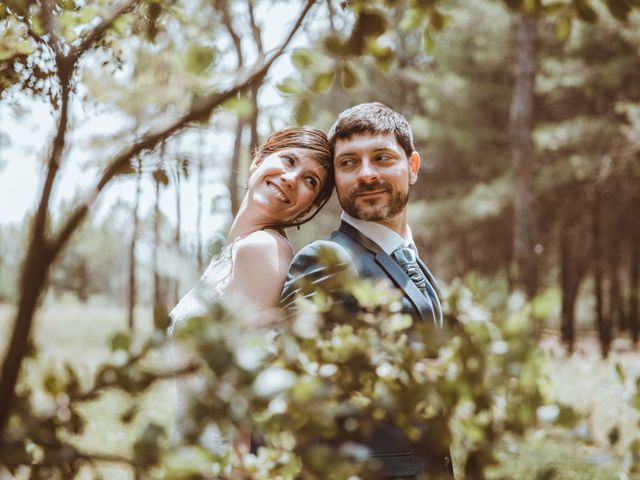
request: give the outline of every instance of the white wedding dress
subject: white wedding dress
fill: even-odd
[[[171,323],[168,331],[169,335],[173,335],[176,328],[191,318],[199,316],[207,316],[210,310],[211,305],[220,300],[229,284],[231,279],[233,260],[233,251],[235,243],[234,241],[213,258],[198,282],[178,303],[170,313]],[[187,409],[189,396],[202,392],[203,382],[196,375],[177,381],[178,393],[176,432],[179,436],[184,429],[185,422],[189,421]],[[230,452],[231,444],[214,425],[210,425],[205,430],[199,442],[208,450],[217,454],[224,454]],[[183,359],[184,355],[177,351],[173,354],[177,363]]]
[[[191,318],[198,316],[207,316],[210,311],[211,305],[222,299],[231,279],[233,267],[235,244],[244,237],[238,237],[211,260],[209,265],[198,282],[179,302],[170,313],[172,321],[168,331],[169,335],[173,335],[176,328]],[[203,382],[195,375],[177,382],[178,394],[176,432],[179,436],[182,431],[181,425],[189,421],[187,409],[189,396],[202,392]],[[200,440],[202,445],[210,451],[219,454],[230,453],[231,442],[221,434],[219,429],[212,425],[205,429],[204,433]],[[279,236],[289,243],[288,239],[278,231],[269,229],[269,232]],[[176,351],[175,356],[176,360],[185,359],[183,355]],[[269,336],[275,335],[275,329],[265,334]]]

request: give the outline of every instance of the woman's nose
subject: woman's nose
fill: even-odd
[[[286,186],[291,189],[295,188],[295,187],[299,173],[297,170],[288,170],[290,171],[283,172],[281,175],[281,179]]]

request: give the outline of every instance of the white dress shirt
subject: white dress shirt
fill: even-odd
[[[389,255],[400,247],[411,247],[417,252],[412,236],[410,227],[407,224],[407,236],[403,237],[387,226],[374,222],[361,220],[354,217],[343,211],[341,215],[341,219],[355,228],[379,246],[385,253]]]

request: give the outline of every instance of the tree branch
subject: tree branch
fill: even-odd
[[[86,391],[70,395],[69,394],[70,402],[84,402],[94,400],[102,391],[119,386],[117,380],[112,382],[98,382]],[[198,370],[199,366],[195,364],[190,364],[182,368],[153,374],[153,380],[150,382],[149,387],[156,382],[165,380],[174,379],[192,374]]]
[[[229,99],[243,91],[255,81],[265,75],[275,60],[283,54],[291,40],[302,24],[307,14],[317,0],[307,0],[304,7],[286,38],[278,48],[267,58],[259,63],[250,70],[233,86],[222,92],[211,95],[192,107],[188,112],[167,126],[155,132],[149,132],[133,145],[125,149],[112,160],[105,170],[92,191],[87,196],[84,203],[75,210],[60,230],[56,238],[52,240],[52,248],[53,256],[56,256],[85,217],[89,209],[95,202],[106,185],[120,172],[128,166],[132,158],[144,151],[152,149],[158,144],[183,128],[189,123],[209,116],[213,110]]]
[[[280,47],[267,59],[257,65],[242,78],[236,85],[221,93],[210,96],[173,123],[157,132],[148,134],[131,147],[124,150],[110,163],[83,205],[78,207],[52,240],[44,244],[41,239],[33,235],[25,261],[21,281],[20,298],[8,350],[2,368],[2,377],[0,377],[0,442],[15,398],[15,386],[23,359],[26,354],[34,314],[47,283],[50,267],[64,246],[86,215],[90,206],[95,202],[108,182],[130,162],[133,157],[143,151],[154,147],[190,122],[207,116],[223,102],[250,86],[255,79],[266,73],[276,59],[281,56],[300,26],[316,0],[307,0],[303,9],[294,26]],[[99,35],[91,35],[87,38],[99,38]],[[105,31],[98,28],[96,32]]]
[[[238,69],[243,67],[243,59],[241,42],[241,38],[234,29],[229,9],[227,0],[221,0],[219,3],[222,15],[222,21],[231,37],[236,53],[238,65]]]
[[[264,47],[262,41],[261,35],[261,31],[256,22],[254,11],[253,0],[247,0],[247,4],[249,15],[251,27],[252,34],[257,47],[260,58],[264,58]]]
[[[40,0],[39,3],[42,9],[45,29],[50,38],[50,42],[56,56],[63,55],[62,42],[56,32],[56,23],[55,18],[53,14],[49,0]]]
[[[78,59],[98,41],[113,24],[118,18],[134,9],[141,0],[129,0],[114,10],[111,14],[103,19],[101,23],[88,33],[81,36],[77,44],[72,49],[70,55],[74,60]]]

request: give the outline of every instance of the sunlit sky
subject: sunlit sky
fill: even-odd
[[[46,102],[13,93],[9,98],[5,97],[0,103],[0,131],[8,142],[0,143],[0,224],[23,223],[26,213],[35,209],[44,176],[43,163],[53,136],[57,116]],[[89,141],[97,135],[102,137],[119,132],[125,119],[117,114],[84,110],[79,101],[72,108],[72,128],[67,143],[73,146],[64,159],[63,168],[54,192],[53,209],[62,202],[87,191],[94,184],[99,171],[95,164],[100,158],[91,158],[97,153],[107,159],[103,151],[88,148]],[[285,2],[257,12],[257,16],[263,25],[263,40],[266,51],[280,44],[298,10]],[[292,67],[286,54],[271,67],[268,84],[261,89],[260,107],[276,107],[284,101],[273,86],[292,71]],[[134,197],[135,187],[133,177],[112,182],[93,215],[98,218],[120,200],[130,202]],[[197,205],[195,179],[193,174],[183,185],[181,202],[183,225],[187,238],[195,231]],[[206,141],[206,151],[223,158],[230,157],[233,139],[230,132],[214,132],[211,128]],[[224,193],[225,171],[209,171],[205,180],[207,199],[216,193]],[[220,230],[224,217],[212,215],[207,201],[203,223],[206,237],[210,237]],[[162,193],[161,209],[171,220],[175,220],[175,194],[170,188]],[[154,190],[151,180],[145,179],[140,212],[146,215],[153,206]],[[199,139],[187,136],[180,148],[196,150]],[[306,39],[299,32],[290,47],[302,46]],[[262,136],[268,133],[268,125],[260,125]],[[283,110],[283,122],[288,119],[288,110]]]

